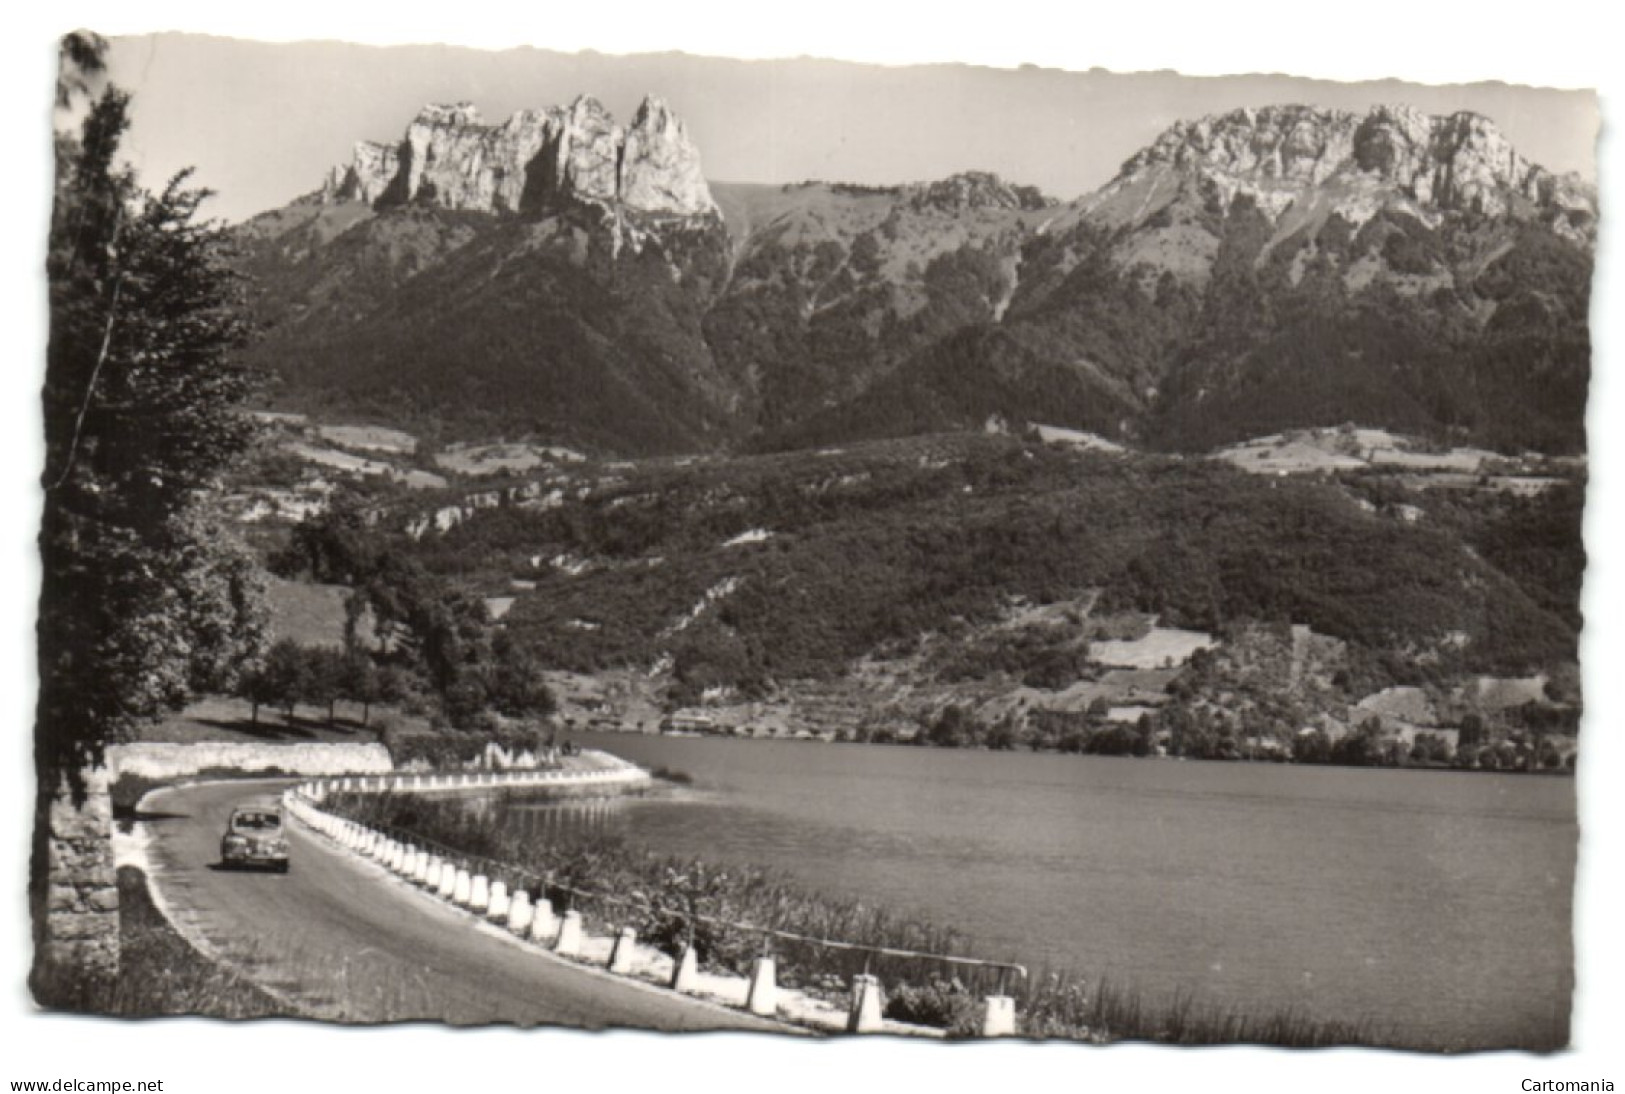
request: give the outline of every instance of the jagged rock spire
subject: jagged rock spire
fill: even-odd
[[[625,136],[620,169],[620,198],[632,208],[660,211],[689,216],[711,213],[716,209],[702,172],[698,150],[689,138],[684,124],[661,98],[649,94],[641,103]]]
[[[520,111],[499,125],[485,125],[472,103],[430,104],[417,113],[399,144],[358,143],[350,165],[332,170],[321,191],[325,199],[387,204],[421,202],[449,208],[499,212],[545,213],[581,204],[603,207],[619,216],[690,217],[715,215],[717,210],[701,170],[699,154],[680,120],[663,101],[650,95],[640,106],[629,128],[622,129],[598,100],[583,94],[567,107]]]

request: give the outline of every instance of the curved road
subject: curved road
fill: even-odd
[[[457,1024],[555,1024],[589,1028],[619,1026],[673,1030],[753,1029],[783,1031],[787,1028],[737,1011],[635,983],[556,958],[415,889],[372,862],[347,855],[297,822],[289,823],[292,869],[285,875],[220,870],[217,844],[231,806],[244,799],[279,792],[287,780],[203,784],[153,791],[142,804],[150,886],[155,899],[186,936],[289,1002],[291,1010],[330,1020],[357,1022],[436,1020]]]

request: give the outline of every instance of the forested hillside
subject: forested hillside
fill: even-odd
[[[527,584],[506,620],[511,634],[546,665],[583,671],[674,658],[678,674],[757,692],[784,678],[838,676],[865,654],[911,648],[923,635],[998,622],[1014,603],[1088,602],[1094,614],[1155,613],[1168,625],[1214,632],[1248,621],[1300,622],[1368,653],[1375,679],[1402,684],[1468,673],[1525,673],[1574,659],[1579,541],[1570,535],[1578,490],[1568,488],[1531,501],[1457,497],[1448,520],[1408,521],[1361,495],[1379,487],[1251,476],[1208,461],[1095,455],[1018,438],[958,436],[860,446],[849,450],[646,467],[602,478],[571,500],[546,509],[504,506],[476,511],[447,533],[420,540],[414,552],[429,569],[501,591],[511,577]]]

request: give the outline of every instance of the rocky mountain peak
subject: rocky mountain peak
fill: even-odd
[[[400,173],[400,145],[371,141],[360,141],[355,144],[350,164],[334,166],[330,171],[318,195],[325,201],[349,200],[362,202],[370,205],[382,202],[391,185]]]
[[[1350,155],[1356,119],[1351,113],[1293,105],[1235,109],[1227,114],[1177,122],[1123,165],[1119,178],[1164,165],[1240,175],[1252,174],[1267,179],[1290,179],[1315,184],[1327,177]]]
[[[471,126],[481,124],[481,117],[476,107],[471,103],[465,101],[453,104],[427,104],[420,110],[413,123],[420,125]]]
[[[641,103],[625,136],[620,164],[620,199],[631,207],[683,216],[697,216],[715,213],[717,209],[703,175],[698,151],[688,134],[684,124],[662,99],[650,95]]]
[[[1340,180],[1358,188],[1389,186],[1424,209],[1498,217],[1545,210],[1560,199],[1574,201],[1575,187],[1521,156],[1490,119],[1466,111],[1439,117],[1402,105],[1375,105],[1366,114],[1296,105],[1236,109],[1229,113],[1176,123],[1123,165],[1116,182],[1171,169],[1219,182],[1227,194],[1239,187],[1262,186],[1271,189],[1276,200],[1259,203],[1278,212],[1289,192]]]
[[[1295,105],[1231,111],[1170,126],[1102,189],[1056,209],[1037,191],[979,170],[903,185],[705,183],[694,141],[672,107],[651,95],[619,123],[597,99],[585,97],[490,124],[469,103],[425,107],[394,143],[363,142],[327,187],[330,200],[484,210],[488,216],[368,216],[368,207],[320,208],[313,202],[274,212],[242,232],[266,334],[253,359],[309,388],[311,403],[368,407],[403,399],[478,436],[509,430],[612,451],[697,451],[720,446],[820,446],[871,437],[978,427],[992,415],[1189,451],[1357,416],[1365,424],[1518,450],[1583,451],[1595,198],[1580,181],[1555,177],[1522,157],[1488,119],[1469,113],[1436,116],[1398,105],[1350,112]]]
[[[953,213],[979,209],[1036,210],[1055,204],[1054,200],[1044,195],[1035,187],[1007,183],[996,174],[984,171],[967,171],[933,182],[904,187],[904,194],[909,206],[917,211],[930,210]]]
[[[378,206],[417,203],[490,212],[542,215],[582,206],[599,207],[620,223],[622,217],[663,219],[714,216],[717,211],[702,173],[699,154],[680,119],[658,97],[645,98],[629,128],[620,127],[599,100],[584,93],[566,107],[519,111],[499,125],[486,125],[470,102],[423,106],[397,144],[367,141],[356,144],[351,163],[331,170],[319,195],[326,201],[359,201]]]
[[[632,124],[634,128],[649,127],[661,129],[674,125],[680,126],[681,122],[663,99],[653,94],[647,94],[635,112]]]
[[[1421,202],[1449,209],[1468,210],[1491,216],[1505,216],[1514,196],[1538,204],[1551,174],[1523,159],[1489,118],[1463,111],[1446,117],[1429,116],[1406,108],[1376,107],[1363,119],[1355,135],[1354,160],[1359,169],[1399,185]]]

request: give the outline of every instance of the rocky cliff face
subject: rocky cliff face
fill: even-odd
[[[1050,214],[1054,202],[1033,188],[1013,185],[988,172],[966,172],[938,180],[884,188],[810,182],[776,187],[717,185],[736,258],[726,292],[706,314],[708,341],[723,368],[742,379],[751,428],[777,429],[837,400],[859,395],[882,373],[961,326],[997,320],[1015,288],[1022,246]]]
[[[1284,104],[1176,123],[1123,165],[1116,177],[1098,191],[1057,212],[1047,234],[1062,242],[1026,268],[1026,300],[1042,296],[1103,247],[1112,267],[1150,283],[1167,276],[1204,291],[1221,260],[1233,264],[1243,257],[1256,269],[1283,259],[1292,287],[1317,271],[1333,271],[1349,292],[1380,284],[1411,296],[1435,292],[1476,271],[1523,229],[1542,230],[1588,252],[1595,244],[1596,192],[1572,176],[1558,176],[1520,156],[1489,119],[1467,112],[1433,117],[1404,106],[1378,106],[1363,114]],[[1463,300],[1473,304],[1471,286],[1459,285]]]
[[[1011,421],[1066,417],[1068,425],[1160,447],[1199,449],[1284,428],[1356,420],[1408,431],[1466,436],[1497,446],[1573,450],[1582,446],[1589,349],[1586,330],[1596,210],[1595,193],[1574,178],[1557,176],[1522,157],[1488,119],[1468,113],[1432,117],[1404,107],[1378,107],[1362,114],[1287,104],[1176,123],[1135,156],[1098,192],[1041,214],[998,279],[1004,286],[991,315],[960,306],[967,319],[875,384],[792,431],[794,444],[822,443],[862,429],[870,435],[973,426],[993,412]],[[993,192],[975,177],[930,185],[915,197],[952,212],[954,225],[973,222]]]
[[[425,107],[396,144],[362,143],[317,197],[245,224],[264,326],[277,329],[255,352],[290,381],[370,408],[403,405],[426,417],[461,419],[468,436],[523,435],[604,451],[675,451],[751,443],[784,447],[1029,420],[1162,447],[1197,450],[1283,429],[1357,422],[1505,447],[1582,449],[1596,199],[1591,187],[1528,162],[1486,118],[1380,106],[1362,114],[1286,104],[1173,124],[1097,192],[1063,205],[984,171],[889,187],[821,183],[708,185],[682,122],[660,100],[647,99],[624,127],[590,97],[485,125],[470,105]]]
[[[347,166],[337,166],[330,170],[321,192],[323,196],[335,200],[355,200],[371,205],[382,201],[391,184],[399,174],[401,165],[400,146],[371,141],[360,141],[355,146],[352,163]]]
[[[1242,193],[1268,214],[1278,216],[1306,197],[1358,224],[1383,205],[1394,205],[1431,222],[1444,213],[1543,220],[1577,241],[1594,236],[1595,196],[1573,176],[1558,176],[1522,157],[1488,118],[1465,112],[1436,117],[1404,106],[1378,105],[1365,114],[1295,105],[1240,110],[1173,125],[1154,142],[1126,162],[1115,179],[1083,204],[1095,218],[1119,227],[1140,225],[1167,206],[1180,191],[1201,193],[1210,203],[1226,205]]]
[[[649,97],[642,102],[622,140],[619,162],[619,197],[624,204],[633,209],[691,217],[710,215],[717,211],[702,171],[699,152],[689,138],[681,120],[659,99]]]
[[[629,127],[620,127],[597,100],[583,95],[567,107],[520,111],[499,125],[485,125],[472,104],[427,105],[408,126],[401,142],[391,145],[368,141],[357,144],[351,164],[332,170],[320,194],[327,201],[358,201],[377,206],[421,204],[456,210],[543,215],[588,206],[633,222],[715,216],[717,211],[702,173],[699,154],[680,119],[661,101],[651,96],[642,103]]]

